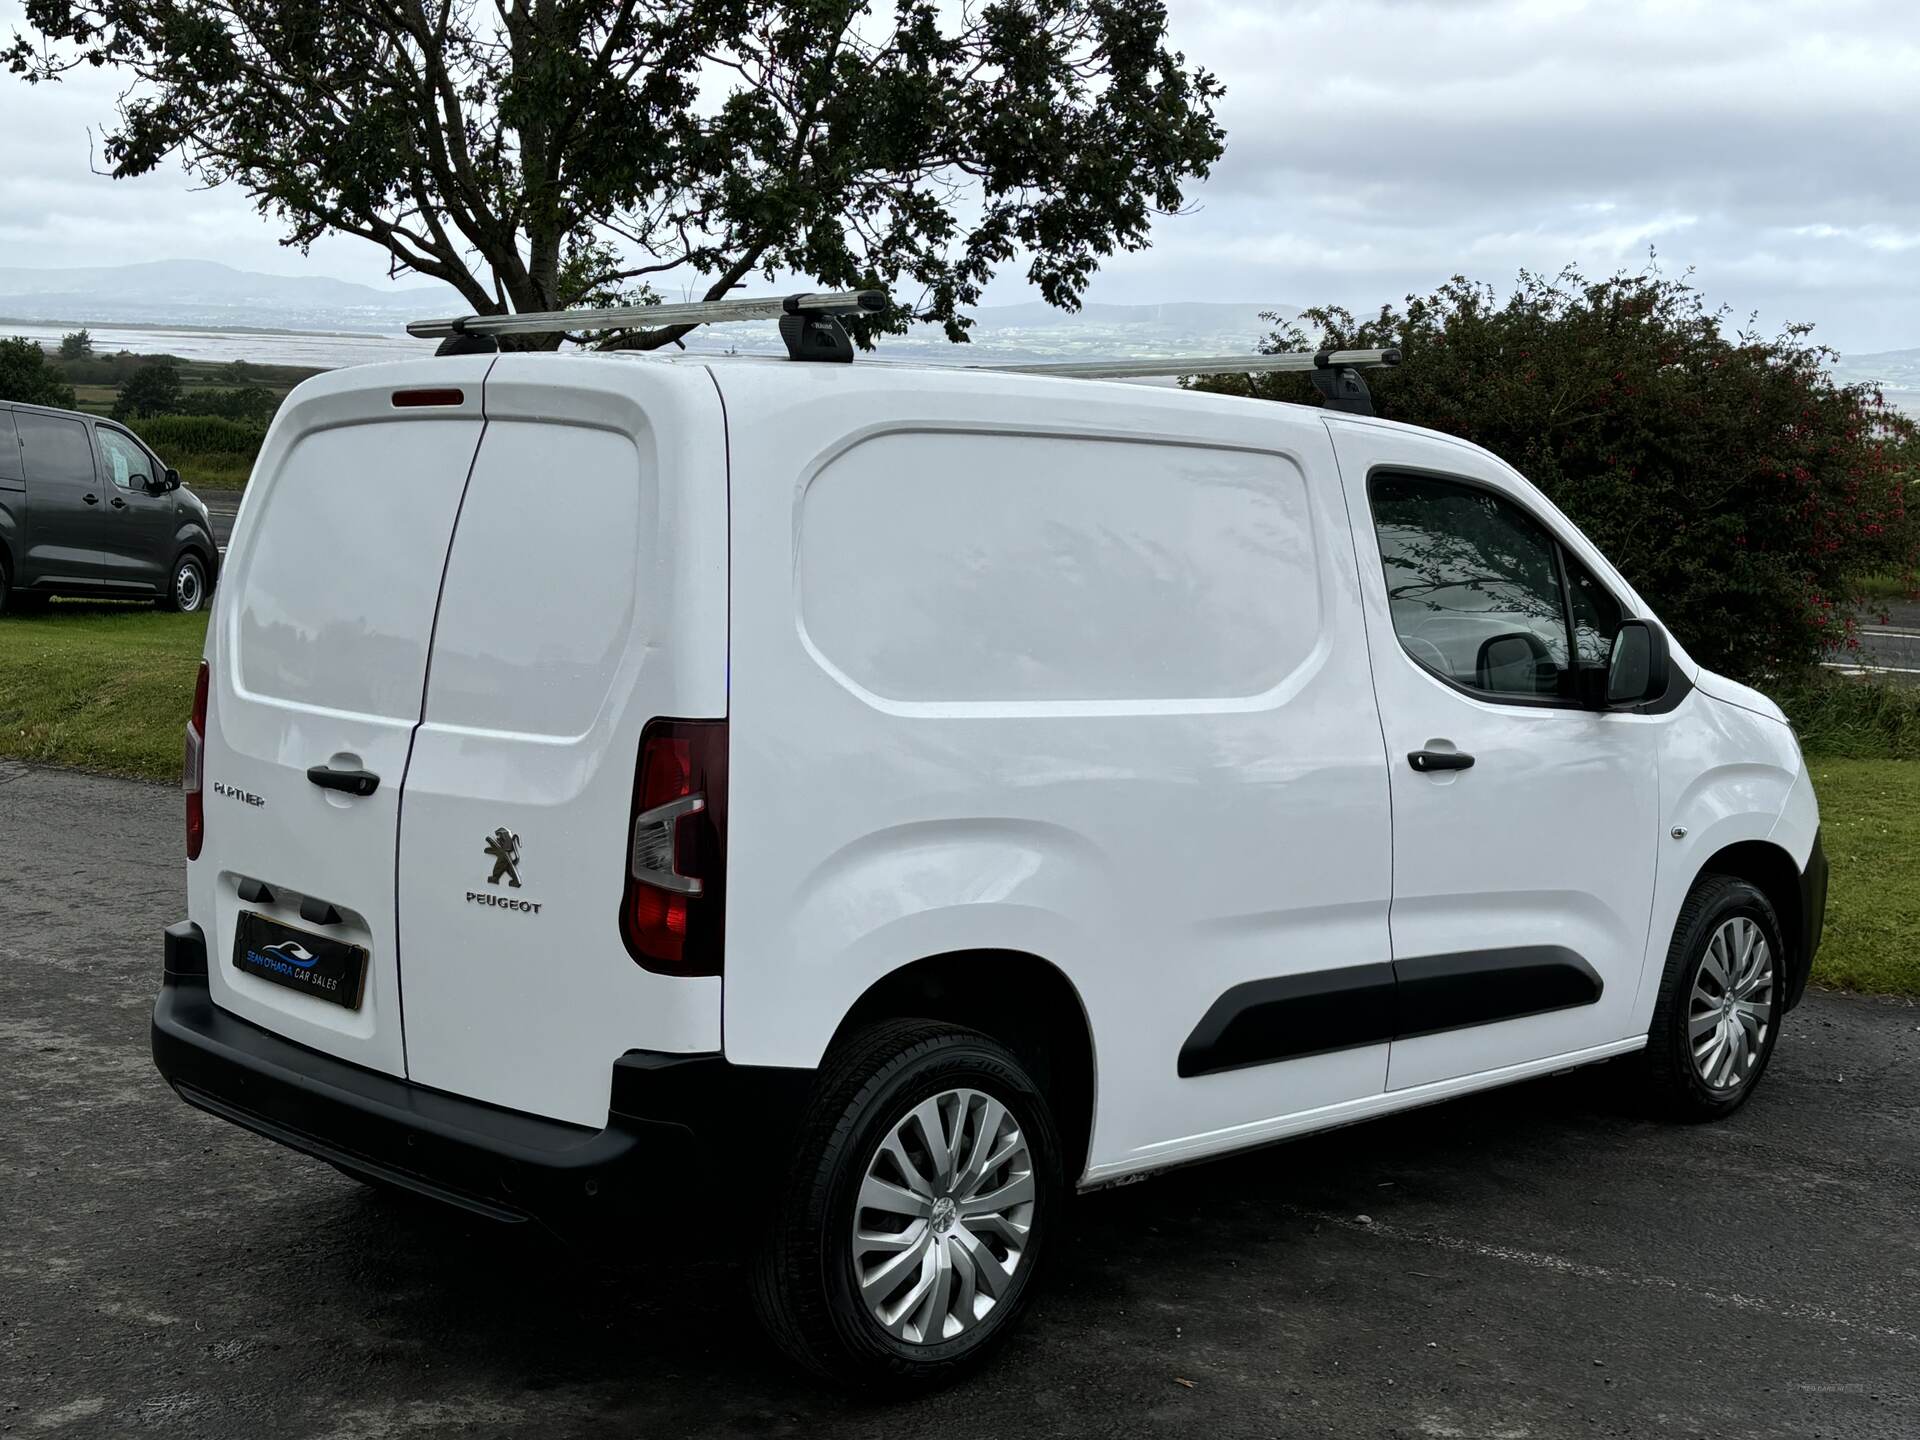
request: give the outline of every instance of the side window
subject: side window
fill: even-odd
[[[19,482],[25,480],[12,411],[0,409],[0,481]]]
[[[142,486],[149,477],[150,463],[142,450],[130,437],[100,425],[95,432],[99,440],[108,478],[117,486],[124,490]]]
[[[1623,617],[1618,602],[1570,553],[1565,557],[1578,659],[1581,666],[1606,667],[1610,662],[1613,644]]]
[[[30,482],[41,484],[92,485],[96,475],[93,452],[84,422],[16,410],[15,415],[26,472]]]
[[[1462,686],[1503,696],[1553,697],[1570,695],[1568,629],[1556,544],[1543,527],[1512,502],[1477,487],[1423,477],[1384,475],[1373,480],[1370,493],[1394,626],[1406,651],[1425,667]]]

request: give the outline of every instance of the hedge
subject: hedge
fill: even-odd
[[[206,415],[168,415],[151,417],[131,422],[138,435],[165,459],[171,454],[232,455],[250,460],[257,455],[265,434],[265,426]]]

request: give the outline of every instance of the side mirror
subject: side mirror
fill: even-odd
[[[174,491],[181,487],[181,478],[177,469],[168,466],[164,472],[163,483],[165,491]]]
[[[1551,692],[1557,672],[1546,646],[1532,632],[1516,631],[1486,639],[1479,647],[1476,659],[1476,684],[1480,689],[1494,693],[1536,695]]]
[[[1670,654],[1666,635],[1658,625],[1648,620],[1630,619],[1623,621],[1615,638],[1607,674],[1605,701],[1610,708],[1625,708],[1659,698],[1668,690],[1670,675]]]

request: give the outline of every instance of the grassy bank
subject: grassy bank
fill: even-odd
[[[56,601],[42,614],[0,616],[0,755],[149,779],[177,781],[180,771],[183,729],[191,703],[195,671],[204,645],[207,617],[172,614],[121,604]]]
[[[1903,761],[1813,758],[1809,763],[1822,809],[1823,843],[1832,867],[1826,932],[1814,973],[1815,983],[1864,992],[1920,996],[1920,761]]]

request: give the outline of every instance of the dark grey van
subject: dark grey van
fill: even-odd
[[[218,554],[206,506],[131,432],[115,422],[72,411],[0,402],[0,610],[29,598],[53,595],[154,599],[164,608],[196,612],[207,605],[218,568]]]

